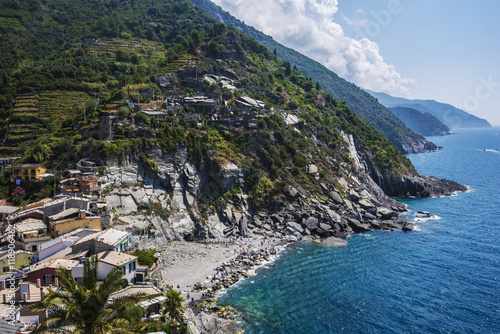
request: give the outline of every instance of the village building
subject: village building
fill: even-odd
[[[74,243],[71,247],[73,253],[77,253],[88,250],[92,254],[96,254],[104,251],[111,250],[120,252],[124,252],[128,250],[131,246],[131,233],[127,232],[121,231],[111,228],[101,232],[81,238],[78,242]]]
[[[20,270],[28,266],[34,262],[36,257],[34,252],[27,251],[22,249],[15,250],[14,252],[9,251],[8,247],[4,247],[0,252],[0,275],[10,274],[13,268],[19,270]]]
[[[79,161],[76,166],[78,171],[79,171],[82,173],[94,173],[94,175],[97,171],[97,166],[96,162],[89,160],[87,160],[83,159]]]
[[[18,207],[5,205],[1,205],[0,208],[0,215],[1,221],[5,221],[5,220],[7,217],[12,215],[19,211],[21,209]]]
[[[48,223],[50,234],[53,238],[65,233],[69,232],[78,228],[87,228],[101,230],[101,216],[93,216],[91,212],[84,210],[76,208],[70,208],[63,211],[48,217]]]
[[[98,178],[95,174],[89,173],[82,174],[79,170],[72,170],[67,173],[74,177],[72,177],[60,181],[58,188],[59,195],[66,195],[71,196],[82,195],[90,195],[94,199],[98,199],[101,195],[101,186],[99,182]]]
[[[110,250],[97,254],[99,259],[98,265],[98,269],[97,278],[102,281],[109,273],[109,272],[115,268],[120,268],[123,273],[123,278],[127,280],[130,284],[135,282],[135,276],[138,264],[137,261],[137,257],[135,256],[120,252]]]
[[[50,170],[47,169],[40,164],[18,164],[13,166],[13,170],[10,179],[11,182],[15,182],[19,184],[23,181],[35,181],[42,180],[43,178],[53,174],[49,174]]]
[[[61,267],[69,271],[81,262],[77,260],[61,259],[54,259],[47,261],[43,261],[31,266],[30,270],[26,274],[26,281],[34,283],[40,286],[58,286],[58,279],[56,273],[57,268]]]
[[[64,211],[71,208],[74,208],[85,211],[90,211],[91,197],[80,196],[82,197],[63,197],[55,200],[43,206],[43,212],[45,219],[45,223],[49,223],[48,217],[52,216],[56,214]]]
[[[205,96],[193,96],[191,97],[185,97],[183,100],[183,105],[194,109],[194,112],[199,113],[209,114],[213,113],[214,110],[216,106],[216,101]]]
[[[39,245],[51,239],[48,233],[46,226],[41,219],[28,218],[16,224],[15,225],[15,243],[16,247],[22,249],[35,252],[39,251]]]
[[[151,117],[158,120],[165,120],[167,116],[168,115],[164,112],[160,111],[154,111],[151,109],[145,109],[147,110],[142,110],[139,112],[143,114],[146,116]]]
[[[47,258],[51,257],[56,254],[60,254],[59,258],[60,257],[66,256],[72,253],[71,246],[82,238],[89,235],[94,234],[101,232],[101,231],[97,229],[81,228],[77,228],[77,229],[62,235],[44,243],[40,245],[38,256],[38,260],[41,261]],[[59,252],[68,249],[64,254]]]

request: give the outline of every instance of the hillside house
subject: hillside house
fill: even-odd
[[[83,228],[80,228],[64,234],[60,236],[46,242],[40,245],[39,250],[38,257],[39,261],[43,260],[67,248],[70,248],[68,253],[71,253],[71,249],[70,246],[84,237],[89,235],[94,234],[101,232],[100,230],[94,229]]]
[[[0,205],[0,221],[4,221],[7,217],[12,215],[21,209],[18,207],[10,206],[6,205],[2,205],[1,207]]]
[[[135,256],[120,252],[110,250],[97,254],[99,259],[98,266],[98,272],[97,277],[100,281],[105,278],[109,272],[115,268],[121,268],[124,275],[122,276],[130,283],[135,283],[135,276],[138,264],[137,261],[137,257]]]
[[[168,115],[164,112],[160,111],[154,111],[151,109],[146,109],[139,112],[143,114],[146,116],[151,117],[158,120],[165,120],[167,116]]]
[[[26,274],[26,281],[34,283],[40,286],[58,286],[58,281],[56,273],[56,268],[61,267],[69,271],[81,262],[77,260],[59,259],[54,259],[52,260],[40,262],[32,266]]]
[[[44,215],[42,210],[40,209],[27,209],[29,210],[24,210],[20,212],[16,212],[14,215],[8,216],[7,215],[6,221],[11,224],[15,224],[22,221],[27,219],[30,218],[43,220]]]
[[[66,210],[72,208],[74,208],[85,211],[90,211],[91,198],[82,196],[83,197],[65,197],[57,199],[43,206],[43,212],[45,219],[45,223],[48,224],[49,222],[49,217]]]
[[[213,113],[214,110],[216,106],[216,101],[205,96],[194,96],[190,97],[185,97],[183,100],[182,104],[190,108],[193,108],[196,113],[200,113],[209,114]]]
[[[101,232],[91,235],[84,237],[77,242],[71,246],[73,253],[77,253],[88,250],[92,254],[96,254],[104,251],[111,250],[120,252],[124,252],[128,250],[131,246],[131,233],[127,232],[121,231],[111,228]]]
[[[94,173],[94,175],[97,171],[97,166],[96,162],[89,160],[85,160],[83,159],[79,161],[76,166],[78,171],[79,170],[82,173]]]
[[[47,231],[47,227],[42,220],[38,219],[29,218],[25,220],[16,224],[15,225],[15,244],[18,248],[30,251],[37,252],[39,249],[39,245],[51,239]]]
[[[71,196],[79,195],[83,194],[92,196],[92,198],[97,199],[101,196],[101,186],[96,175],[91,173],[82,174],[80,171],[71,171],[70,173],[75,176],[67,179],[61,180],[58,186],[58,190],[61,195],[65,194]]]
[[[74,230],[80,228],[85,228],[101,230],[101,216],[94,216],[88,211],[75,208],[70,208],[65,210],[54,215],[48,217],[48,223],[50,234],[54,238],[60,235]]]
[[[4,247],[0,252],[0,275],[3,275],[11,273],[13,268],[19,270],[32,264],[35,260],[35,253],[24,250],[19,249],[14,251],[13,253],[9,251],[8,247]]]
[[[46,176],[47,176],[50,171],[44,167],[40,164],[18,164],[13,166],[13,172],[10,178],[10,181],[20,184],[21,181],[35,181],[42,180]]]

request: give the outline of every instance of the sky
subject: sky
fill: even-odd
[[[500,21],[497,16],[500,11],[500,1],[488,0],[467,1],[463,0],[244,0],[211,0],[235,17],[273,37],[277,41],[300,52],[321,63],[339,75],[361,87],[395,96],[416,99],[431,99],[451,104],[479,117],[487,119],[492,125],[500,126]]]

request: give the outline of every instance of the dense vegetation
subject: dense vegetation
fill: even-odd
[[[271,50],[276,50],[278,57],[283,60],[290,62],[292,66],[296,66],[299,71],[321,85],[325,92],[332,94],[336,99],[345,100],[350,108],[364,119],[372,126],[383,134],[398,148],[405,153],[402,142],[402,136],[411,141],[417,140],[426,141],[422,136],[414,132],[382,105],[372,96],[355,85],[347,81],[317,62],[303,55],[292,49],[286,47],[277,42],[271,37],[253,28],[246,25],[208,0],[191,0],[198,6],[206,10],[216,18],[220,19],[226,24],[234,27],[255,39],[266,46]],[[436,149],[435,145],[429,142],[426,149]]]
[[[236,30],[218,23],[188,1],[159,0],[91,1],[82,4],[77,1],[10,0],[1,2],[2,79],[0,90],[2,102],[0,111],[4,117],[0,135],[3,140],[2,154],[22,154],[24,162],[41,162],[59,171],[72,166],[81,158],[90,156],[102,160],[116,158],[119,163],[129,156],[138,156],[147,168],[155,172],[159,167],[148,155],[148,150],[158,146],[168,153],[185,146],[190,157],[198,166],[232,162],[249,171],[244,187],[256,207],[269,206],[269,199],[280,195],[285,184],[299,185],[308,190],[321,190],[321,183],[335,183],[339,175],[349,179],[353,166],[343,134],[353,134],[360,145],[370,152],[377,168],[395,173],[416,173],[410,162],[383,136],[353,112],[346,103],[325,92],[320,85],[302,74],[289,62],[278,60],[275,54],[263,45]],[[243,95],[266,102],[265,116],[255,119],[256,127],[209,125],[210,114],[200,115],[187,106],[180,112],[169,112],[165,120],[156,120],[134,111],[126,102],[132,100],[151,105],[162,104],[164,97],[202,93],[218,101],[224,100],[215,111],[220,115],[242,116],[244,111],[235,101]],[[238,90],[230,90],[219,85],[200,82],[193,87],[187,78],[193,72],[223,74],[231,77]],[[120,121],[112,140],[99,140],[99,115],[115,115]],[[238,201],[239,188],[215,197],[209,196],[208,201]],[[174,75],[179,79],[166,87],[158,87],[156,79],[159,74]],[[284,121],[283,114],[295,115],[300,121],[292,126]],[[307,173],[307,164],[317,165],[319,173]],[[153,90],[155,97],[144,97],[140,93]],[[50,182],[46,187],[49,194],[53,189]],[[3,192],[7,198],[12,189]],[[16,51],[9,49],[16,44]]]

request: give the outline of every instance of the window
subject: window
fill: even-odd
[[[123,274],[125,275],[126,273],[126,266],[123,266],[122,269]]]
[[[36,252],[37,250],[37,245],[32,245],[31,247],[31,251],[32,251]]]
[[[45,284],[52,284],[53,282],[53,275],[46,275],[44,276]]]

